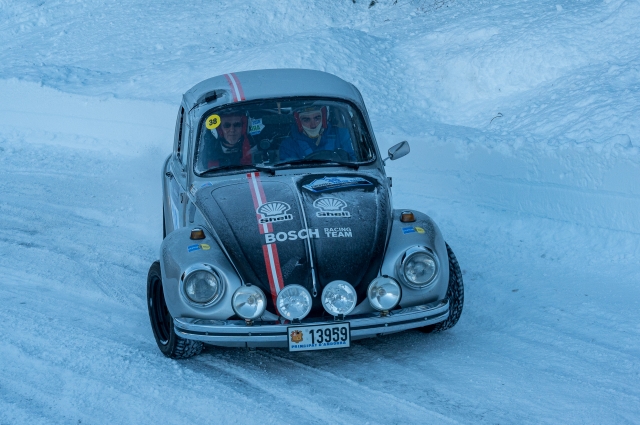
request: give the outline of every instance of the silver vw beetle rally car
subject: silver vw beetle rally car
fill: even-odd
[[[292,351],[317,350],[349,347],[352,341],[412,329],[439,331],[455,326],[463,309],[463,281],[457,260],[431,217],[414,210],[392,208],[391,179],[386,176],[384,164],[410,153],[407,141],[391,147],[385,159],[379,152],[361,94],[353,85],[327,73],[309,70],[285,69],[230,73],[198,83],[184,95],[177,117],[173,151],[162,169],[164,229],[159,261],[150,266],[147,284],[148,311],[154,335],[161,352],[170,358],[184,358],[200,353],[204,343],[232,347],[284,347]]]

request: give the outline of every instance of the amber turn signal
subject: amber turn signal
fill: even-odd
[[[205,235],[203,230],[199,228],[193,228],[191,232],[190,239],[194,240],[198,240],[205,239]]]
[[[400,221],[403,222],[415,222],[415,217],[412,211],[402,211],[401,214]]]

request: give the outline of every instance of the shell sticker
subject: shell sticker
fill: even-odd
[[[220,117],[218,115],[214,114],[209,116],[206,120],[206,128],[210,130],[212,130],[216,128],[220,125],[221,121]]]
[[[414,229],[415,229],[417,233],[424,234],[425,232],[425,230],[421,227],[414,227]]]

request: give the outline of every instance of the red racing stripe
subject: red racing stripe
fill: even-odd
[[[279,293],[279,289],[277,289],[276,280],[274,279],[274,275],[271,268],[270,261],[270,257],[268,247],[268,245],[263,245],[263,254],[265,261],[269,283],[271,291],[272,300],[277,312],[277,293]]]
[[[231,73],[231,75],[235,83],[236,83],[239,94],[239,97],[241,101],[244,101],[245,99],[244,91],[239,79],[235,73]]]
[[[224,74],[225,79],[226,78],[231,90],[230,90],[232,94],[234,103],[235,102],[238,102],[238,92],[234,86],[234,82],[232,80],[230,75],[228,74]]]
[[[265,265],[270,287],[274,306],[276,306],[277,295],[284,286],[284,284],[276,244],[266,244],[262,246]],[[265,193],[261,183],[260,177],[258,172],[254,172],[246,174],[255,209],[257,210],[260,206],[267,202]],[[259,223],[261,216],[256,210],[256,217],[259,230],[261,234],[274,232],[272,223],[264,224]]]

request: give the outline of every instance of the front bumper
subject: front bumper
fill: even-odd
[[[214,345],[236,347],[288,347],[288,337],[287,328],[293,324],[289,321],[256,321],[252,326],[248,326],[243,320],[211,320],[180,318],[174,318],[174,325],[176,334],[187,339],[197,340]],[[379,312],[345,317],[344,321],[349,322],[351,331],[351,341],[371,337],[375,337],[438,323],[447,319],[449,315],[449,301],[445,299],[434,303],[392,311],[386,316],[381,316]],[[305,318],[300,323],[304,325],[316,325],[333,323],[323,318]]]

